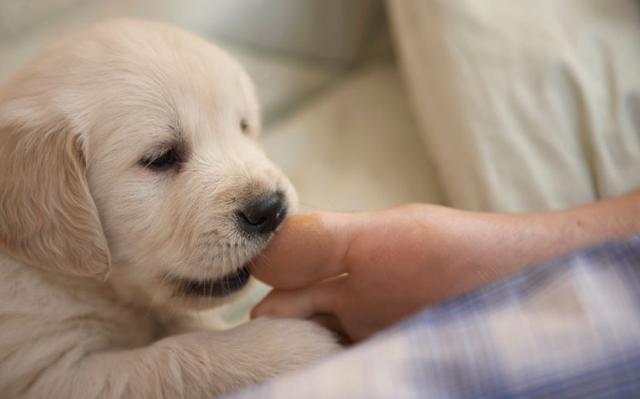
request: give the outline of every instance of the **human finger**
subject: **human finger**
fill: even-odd
[[[315,316],[324,314],[335,315],[341,297],[346,275],[342,275],[334,278],[329,279],[305,288],[290,290],[273,290],[259,303],[251,310],[251,317],[268,316],[287,318],[309,319]]]

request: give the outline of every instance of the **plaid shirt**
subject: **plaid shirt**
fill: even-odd
[[[547,262],[480,289],[462,295],[442,304],[425,309],[420,313],[363,343],[327,359],[312,367],[236,393],[233,398],[537,398],[640,398],[640,235],[626,240],[606,243]]]

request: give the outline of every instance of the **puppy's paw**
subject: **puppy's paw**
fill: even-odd
[[[275,319],[261,317],[241,326],[250,329],[252,334],[257,334],[256,341],[260,347],[260,353],[266,357],[258,360],[270,371],[268,373],[270,377],[290,371],[301,369],[333,353],[337,352],[340,348],[334,335],[326,329],[315,323],[309,321],[290,319]]]

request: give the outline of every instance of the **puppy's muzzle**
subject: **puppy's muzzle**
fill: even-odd
[[[246,205],[236,212],[236,218],[239,229],[246,234],[251,236],[266,235],[275,231],[287,215],[287,207],[283,192],[279,191],[257,197],[249,201]]]

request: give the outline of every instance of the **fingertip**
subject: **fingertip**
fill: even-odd
[[[263,315],[262,314],[258,303],[258,305],[254,306],[254,308],[252,308],[249,315],[250,315],[250,319],[254,319]]]
[[[250,318],[253,319],[264,316],[269,315],[269,306],[265,306],[263,302],[265,300],[263,300],[253,307],[250,312]]]
[[[274,295],[274,290],[272,289],[256,304],[253,307],[250,312],[251,320],[258,317],[265,316],[268,312],[270,306],[269,305],[271,299]]]

